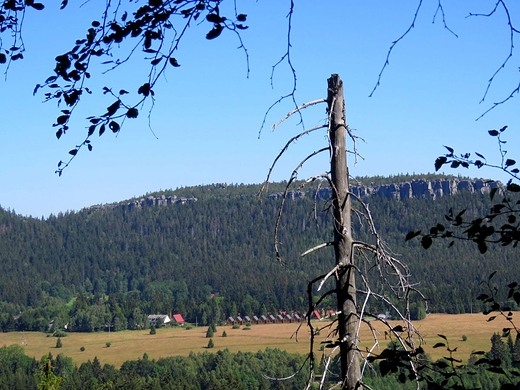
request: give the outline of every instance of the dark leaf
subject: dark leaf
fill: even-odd
[[[408,241],[416,237],[421,234],[421,232],[420,230],[415,232],[413,231],[408,232],[406,236],[405,241]]]
[[[490,130],[488,131],[489,135],[494,136],[498,136],[499,134],[500,133],[496,130]]]
[[[32,6],[31,7],[37,10],[43,10],[45,8],[44,5],[45,4],[39,3],[34,3],[30,5]]]
[[[132,108],[131,108],[127,111],[126,116],[129,118],[137,118],[138,116],[138,109],[134,107]]]
[[[4,53],[0,53],[0,64],[2,64],[6,63],[7,59],[6,55]]]
[[[490,281],[494,276],[497,272],[498,271],[495,271],[491,273],[488,278],[488,281]]]
[[[60,139],[62,134],[62,129],[59,129],[56,133],[57,140],[58,139]]]
[[[444,156],[440,156],[442,157],[438,157],[435,162],[435,170],[438,171],[446,162],[447,164],[447,158]]]
[[[461,162],[457,161],[452,161],[451,165],[450,166],[450,167],[456,169],[454,168],[458,168],[461,164]]]
[[[492,316],[488,318],[487,321],[487,322],[491,322],[491,321],[495,320],[496,316]]]
[[[444,146],[446,145],[443,146],[451,153],[449,154],[453,154],[454,153],[454,149],[448,146]]]
[[[506,375],[505,371],[500,367],[493,366],[488,368],[487,367],[487,371],[499,374]]]
[[[486,253],[488,248],[487,249],[487,245],[485,241],[479,241],[477,245],[480,252],[482,254]]]
[[[507,188],[508,191],[515,192],[520,192],[520,185],[519,185],[515,183],[508,183],[506,188]]]
[[[424,249],[428,249],[432,244],[433,243],[432,238],[428,235],[424,236],[423,236],[421,240],[421,244]]]
[[[216,38],[220,35],[223,30],[223,26],[219,24],[218,24],[214,26],[214,27],[211,31],[207,33],[206,38],[206,39],[211,40]]]
[[[92,151],[93,148],[91,144],[89,143],[87,146],[88,150],[91,151]]]
[[[236,24],[236,28],[241,29],[239,30],[244,30],[248,29],[248,26],[245,26],[241,24]]]
[[[129,92],[125,90],[124,91],[123,89],[119,91],[119,95],[122,95],[130,93]]]
[[[162,60],[162,56],[161,58],[157,58],[151,61],[151,65],[154,66],[158,65]]]
[[[519,291],[515,291],[513,294],[513,298],[517,304],[520,304],[520,293]]]
[[[115,114],[119,108],[121,104],[121,100],[118,99],[118,100],[108,107],[107,108],[107,113],[104,114],[104,116],[111,116]]]
[[[399,332],[404,332],[404,328],[400,325],[398,325],[393,328],[392,329],[393,332],[396,332],[401,333]]]
[[[151,87],[149,83],[144,83],[138,90],[138,94],[143,94],[141,95],[148,96],[150,93]]]
[[[505,166],[508,167],[516,164],[516,161],[512,159],[507,159],[505,162]]]
[[[245,14],[241,14],[237,15],[237,21],[244,22],[246,21],[247,17],[247,15]]]
[[[99,136],[101,136],[105,131],[105,124],[102,124],[100,127],[99,132]]]
[[[115,133],[119,131],[120,130],[120,126],[117,122],[113,121],[112,120],[109,124],[109,128]]]
[[[96,127],[95,125],[91,125],[89,128],[88,133],[88,137],[90,137],[94,132]]]
[[[445,347],[445,343],[438,342],[440,343],[436,343],[433,347],[434,348]]]
[[[172,57],[170,57],[169,60],[170,64],[175,67],[179,67],[180,65],[176,59]]]
[[[494,197],[497,191],[498,191],[498,187],[496,187],[492,189],[490,193],[490,198],[492,201]]]
[[[69,154],[73,156],[75,156],[77,154],[78,150],[77,149],[73,149],[69,151]]]
[[[447,337],[445,335],[439,334],[438,335],[439,337],[447,341]]]
[[[224,22],[227,19],[224,17],[222,17],[216,14],[208,14],[206,17],[207,21],[217,24]]]
[[[68,115],[62,115],[57,118],[57,125],[61,125],[65,124],[68,120],[70,116]]]

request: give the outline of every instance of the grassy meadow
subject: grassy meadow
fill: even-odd
[[[27,355],[38,359],[50,352],[55,356],[60,353],[72,358],[77,365],[98,356],[102,364],[109,363],[119,367],[125,360],[134,360],[147,353],[150,358],[158,358],[177,355],[186,356],[191,352],[216,351],[227,348],[232,352],[243,351],[255,352],[267,348],[276,348],[302,354],[308,352],[309,331],[305,325],[299,330],[297,339],[293,336],[299,324],[267,324],[263,325],[252,325],[250,330],[234,329],[230,326],[219,326],[213,338],[215,347],[211,350],[206,348],[209,340],[206,336],[207,327],[198,327],[187,330],[181,327],[165,328],[158,329],[156,335],[150,335],[149,330],[133,331],[86,333],[69,333],[67,337],[62,338],[62,348],[56,348],[56,338],[40,332],[18,332],[0,333],[0,346],[18,344],[23,346]],[[444,348],[433,349],[432,346],[443,340],[436,335],[441,334],[447,336],[451,348],[458,347],[455,357],[466,361],[472,350],[490,350],[490,338],[494,332],[499,332],[509,324],[500,316],[491,322],[487,322],[487,317],[481,314],[464,314],[460,315],[430,314],[424,320],[413,322],[425,340],[424,350],[435,360],[447,354]],[[385,340],[384,327],[380,322],[373,321],[374,327],[377,331],[381,348],[385,348],[390,340]],[[372,337],[367,325],[363,325],[361,336],[362,349],[371,346]],[[315,352],[319,353],[320,342],[326,339],[327,331],[325,328],[316,339]],[[316,321],[313,326],[322,327],[328,323]],[[462,335],[467,336],[467,341],[462,341]],[[222,332],[226,331],[227,337],[222,337]],[[84,346],[84,351],[79,350]]]

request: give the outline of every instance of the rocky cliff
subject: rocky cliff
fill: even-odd
[[[397,199],[395,200],[414,198],[428,198],[435,199],[439,197],[456,195],[459,191],[468,191],[472,193],[477,193],[487,194],[494,188],[501,188],[501,183],[482,179],[454,179],[425,180],[419,179],[397,184],[378,185],[370,184],[368,185],[351,183],[351,192],[356,196],[363,198],[376,195],[384,197],[388,199]],[[297,199],[306,196],[316,196],[321,200],[329,200],[331,197],[331,188],[323,188],[315,192],[310,193],[302,191],[290,191],[287,195],[288,199]],[[283,197],[283,193],[278,192],[269,195],[269,198],[275,199]]]

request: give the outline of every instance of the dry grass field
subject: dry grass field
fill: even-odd
[[[189,330],[182,328],[162,328],[157,330],[157,334],[151,336],[148,331],[133,331],[90,333],[71,333],[62,340],[63,347],[59,349],[55,347],[57,339],[40,332],[20,332],[0,333],[0,346],[16,344],[23,345],[27,355],[38,359],[49,352],[56,356],[59,352],[72,358],[76,364],[98,357],[102,364],[109,363],[119,367],[124,361],[137,359],[146,352],[151,359],[177,355],[186,356],[191,352],[216,351],[227,348],[232,352],[243,351],[255,352],[267,348],[277,348],[296,353],[306,353],[308,349],[309,331],[304,325],[298,335],[298,341],[291,337],[297,328],[297,324],[269,324],[267,325],[252,325],[251,330],[233,329],[229,326],[218,327],[213,339],[215,345],[214,349],[207,350],[206,327],[193,328]],[[434,359],[447,356],[444,348],[432,349],[433,344],[443,340],[436,335],[441,334],[447,336],[451,347],[458,347],[456,358],[466,360],[472,350],[490,350],[490,338],[494,332],[499,332],[508,325],[505,320],[498,317],[495,321],[487,322],[487,317],[481,314],[448,315],[444,314],[431,314],[424,320],[414,323],[425,340],[424,350]],[[381,324],[374,321],[376,329],[380,332],[380,344],[383,349],[390,340],[385,341],[384,328]],[[367,326],[362,329],[362,348],[369,346],[371,337]],[[317,340],[315,351],[319,351],[319,342],[324,340],[327,332],[323,330]],[[315,326],[323,326],[327,323],[316,322]],[[467,341],[462,341],[462,335],[467,335]],[[221,337],[225,329],[227,337]],[[85,347],[84,352],[80,351],[80,347]],[[105,346],[107,342],[111,343],[110,347]]]

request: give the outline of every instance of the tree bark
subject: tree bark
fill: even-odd
[[[338,317],[338,325],[340,348],[340,355],[343,385],[342,389],[352,390],[360,388],[361,377],[357,335],[359,320],[357,315],[356,288],[352,248],[351,219],[351,208],[349,190],[349,179],[346,152],[346,119],[343,87],[343,83],[338,74],[333,74],[328,80],[328,95],[327,99],[330,118],[329,133],[331,148],[331,176],[335,191],[333,191],[334,239],[335,260],[338,267],[336,282]]]

